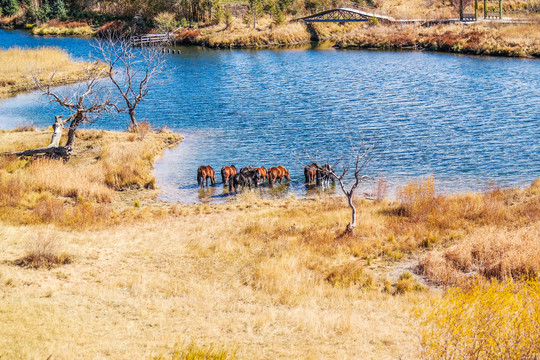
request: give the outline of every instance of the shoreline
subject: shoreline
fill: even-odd
[[[272,49],[301,47],[324,43],[331,44],[333,48],[355,50],[369,50],[432,51],[444,53],[499,57],[540,59],[540,39],[530,38],[531,34],[537,37],[540,32],[540,23],[526,24],[486,23],[480,22],[476,23],[437,25],[426,27],[415,25],[384,25],[370,26],[366,24],[326,25],[309,25],[291,22],[280,26],[261,25],[260,29],[255,30],[246,28],[225,28],[221,25],[207,26],[192,30],[184,28],[175,32],[175,40],[173,45],[184,46],[200,46],[215,49]],[[51,33],[33,36],[68,37],[90,38],[88,36],[68,35]],[[512,35],[505,35],[510,31]]]

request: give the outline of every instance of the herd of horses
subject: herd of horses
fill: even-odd
[[[285,180],[290,181],[290,173],[282,164],[268,169],[264,166],[258,167],[250,166],[244,167],[239,170],[233,165],[225,166],[221,169],[222,182],[225,187],[228,183],[230,193],[231,191],[237,193],[240,187],[245,188],[257,187],[268,179],[269,186],[273,187],[278,180],[280,184]],[[330,181],[334,182],[335,180],[332,167],[328,164],[320,165],[314,163],[304,167],[305,184],[311,184],[315,183],[318,186],[327,185]],[[199,187],[208,186],[208,180],[213,187],[216,183],[216,174],[212,167],[208,166],[200,166],[197,170],[197,182]]]

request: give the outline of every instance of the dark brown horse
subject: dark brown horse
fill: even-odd
[[[255,168],[259,173],[261,181],[263,181],[263,183],[265,179],[268,179],[268,169],[263,166],[261,167]]]
[[[268,171],[268,175],[270,186],[271,187],[274,185],[275,181],[279,179],[280,184],[282,183],[283,177],[290,181],[290,178],[289,173],[287,169],[281,165],[276,166],[278,167],[271,167]]]
[[[256,188],[258,186],[258,182],[260,179],[260,175],[258,171],[254,170],[250,170],[248,171],[240,172],[232,176],[231,177],[229,183],[229,191],[233,191],[237,194],[239,186],[242,186],[243,190],[247,185],[250,190],[253,184]]]
[[[206,181],[206,186],[208,186],[208,179],[210,179],[211,183],[211,185],[215,185],[216,182],[215,173],[212,167],[210,166],[200,166],[197,171],[197,178],[198,186],[200,187],[204,187],[205,185],[205,179]]]
[[[221,173],[223,185],[225,186],[229,180],[229,178],[237,173],[237,170],[235,166],[233,165],[229,166],[226,166],[221,169]]]
[[[318,164],[314,163],[313,164],[305,166],[304,171],[305,178],[305,182],[306,184],[310,184],[314,182],[319,183],[318,179],[319,177],[319,168]]]

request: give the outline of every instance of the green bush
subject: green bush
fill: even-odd
[[[0,0],[0,13],[7,16],[15,15],[18,12],[19,8],[19,4],[17,0]]]

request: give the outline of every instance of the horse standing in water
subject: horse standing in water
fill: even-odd
[[[258,186],[258,182],[260,179],[260,173],[256,170],[250,170],[248,171],[240,172],[232,176],[229,181],[229,191],[232,192],[234,188],[234,192],[237,193],[240,185],[244,189],[247,185],[251,189],[252,184],[256,187]]]
[[[290,180],[289,172],[288,171],[284,166],[280,165],[276,166],[278,167],[271,167],[268,171],[268,175],[270,186],[271,187],[273,187],[274,183],[278,178],[281,185],[283,178]]]
[[[222,181],[224,186],[226,185],[232,175],[234,175],[238,172],[235,166],[233,165],[229,166],[226,166],[221,169]]]
[[[216,182],[215,173],[212,167],[208,165],[209,166],[200,166],[197,171],[197,178],[198,186],[200,187],[204,187],[205,185],[205,180],[206,182],[206,186],[208,186],[208,179],[210,179],[212,187]]]
[[[313,164],[305,166],[304,171],[305,178],[305,182],[306,184],[310,184],[314,182],[318,185],[320,184],[320,168],[317,163],[313,163]]]
[[[268,179],[268,170],[263,166],[261,167],[255,168],[255,170],[259,172],[260,178],[263,183],[265,179]]]

